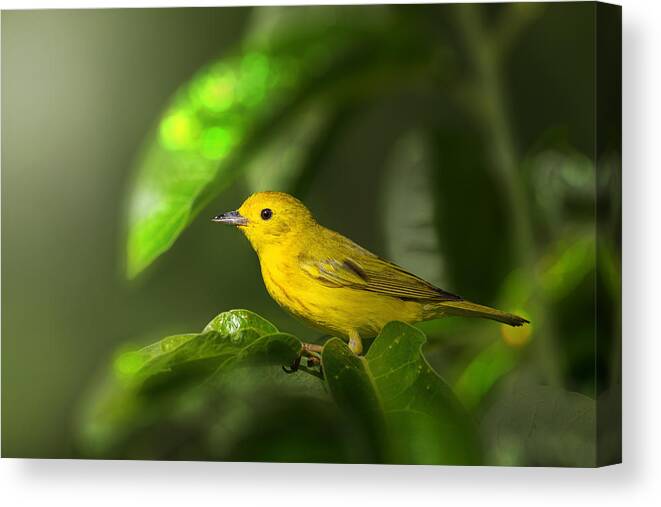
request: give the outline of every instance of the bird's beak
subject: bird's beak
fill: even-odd
[[[243,216],[237,211],[232,211],[230,212],[222,213],[212,218],[212,221],[227,224],[238,226],[244,226],[248,224],[248,219]]]

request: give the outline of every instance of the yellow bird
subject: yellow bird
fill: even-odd
[[[361,354],[363,349],[361,338],[376,336],[387,322],[397,320],[412,323],[448,316],[476,317],[490,319],[513,326],[519,326],[529,321],[521,317],[471,302],[438,288],[404,269],[375,255],[347,238],[318,224],[308,209],[297,199],[286,193],[274,192],[260,192],[252,195],[237,210],[214,216],[213,221],[237,226],[245,235],[258,255],[263,279],[268,292],[278,304],[291,313],[318,328],[348,339],[349,346],[354,353]]]

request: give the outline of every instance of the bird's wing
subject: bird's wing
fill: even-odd
[[[352,257],[344,256],[319,258],[310,254],[304,253],[299,256],[299,264],[304,272],[319,282],[330,287],[342,287],[368,291],[405,300],[443,301],[458,300],[463,298],[442,290],[397,266],[361,249],[364,254]]]

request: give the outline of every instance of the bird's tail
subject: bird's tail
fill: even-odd
[[[511,326],[520,326],[529,322],[527,319],[513,314],[504,312],[490,307],[463,300],[445,301],[434,306],[435,317],[446,316],[456,316],[484,318],[504,323]]]

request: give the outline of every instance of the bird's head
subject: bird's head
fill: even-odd
[[[304,233],[311,230],[316,223],[310,212],[299,200],[288,194],[280,192],[258,192],[247,198],[238,210],[225,213],[212,217],[213,221],[237,226],[246,236],[256,251],[271,244],[281,243],[290,239],[304,237]]]

